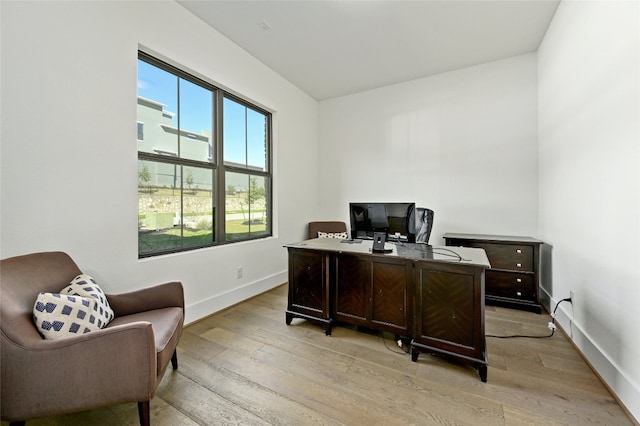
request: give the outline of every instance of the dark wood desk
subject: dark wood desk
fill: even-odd
[[[387,243],[390,253],[380,254],[371,252],[372,242],[349,243],[334,239],[313,239],[286,246],[289,257],[289,289],[286,322],[289,326],[293,318],[301,318],[319,323],[329,336],[334,322],[343,322],[392,333],[411,342],[412,360],[416,362],[420,353],[435,353],[449,356],[461,361],[470,363],[478,369],[482,382],[487,380],[487,360],[484,321],[484,271],[491,266],[483,249],[438,247],[405,243],[398,245]]]

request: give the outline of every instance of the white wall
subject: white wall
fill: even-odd
[[[1,229],[0,254],[2,258],[36,251],[59,250],[68,252],[84,271],[95,276],[107,292],[121,292],[175,279],[184,281],[188,322],[286,281],[286,252],[282,243],[302,240],[309,217],[317,204],[317,165],[299,160],[317,155],[317,103],[174,2],[161,1],[121,2],[0,2],[2,25]],[[143,260],[137,257],[137,198],[136,103],[137,50],[141,44],[274,112],[275,210],[274,238]],[[244,278],[236,279],[236,267],[244,266]]]
[[[443,245],[442,234],[446,232],[463,232],[537,236],[537,104],[536,57],[534,53],[321,102],[319,108],[319,134],[320,158],[322,162],[320,198],[325,202],[317,216],[348,220],[348,203],[352,201],[412,201],[436,211],[430,244]]]
[[[545,288],[553,304],[574,292],[573,305],[560,304],[558,320],[588,359],[636,418],[640,419],[640,258],[640,11],[638,1],[562,1],[538,53],[539,79],[540,237],[553,246],[551,280]]]

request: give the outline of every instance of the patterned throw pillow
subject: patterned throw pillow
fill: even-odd
[[[40,332],[46,339],[57,339],[85,333],[103,328],[114,318],[114,314],[102,290],[91,276],[82,274],[74,278],[68,286],[61,290],[59,294],[53,293],[40,293],[33,308],[34,321]]]
[[[100,318],[104,325],[101,328],[105,326],[114,318],[114,314],[102,290],[91,276],[84,274],[76,276],[69,285],[59,292],[64,295],[76,295],[88,298],[93,298],[98,302],[95,306],[96,311],[95,314]]]
[[[348,237],[347,232],[340,232],[332,233],[320,232],[319,230],[318,234],[318,238],[328,238],[347,239]]]
[[[87,298],[83,297],[50,293],[40,293],[35,303],[33,310],[34,321],[40,333],[47,339],[58,339],[82,334],[102,328],[102,321],[94,314],[95,310],[96,300],[92,298]]]

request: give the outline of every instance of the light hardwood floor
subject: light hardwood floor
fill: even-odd
[[[394,343],[391,336],[337,325],[330,336],[325,336],[322,328],[296,318],[290,327],[285,324],[286,285],[284,285],[186,327],[178,349],[178,371],[168,370],[151,404],[152,425],[492,425],[590,425],[635,425],[559,330],[549,339],[505,339],[487,338],[489,365],[487,383],[481,383],[474,368],[422,353],[416,363]],[[514,334],[547,335],[550,316],[486,306],[486,333],[499,335]],[[138,420],[136,403],[52,418],[29,421],[26,425],[136,425]]]

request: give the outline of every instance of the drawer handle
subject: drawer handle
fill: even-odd
[[[521,254],[522,252],[522,250],[520,249],[516,249],[516,253]]]
[[[516,263],[516,266],[520,268],[521,266],[522,268],[522,264],[520,263]]]
[[[517,278],[516,281],[518,283],[522,283],[522,279],[521,278]]]

